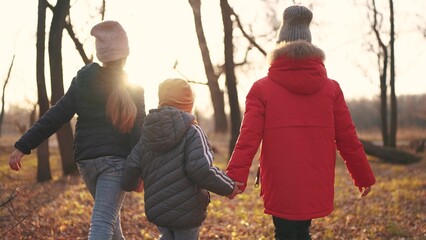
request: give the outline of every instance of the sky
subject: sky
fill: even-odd
[[[131,81],[144,87],[147,110],[157,106],[157,85],[163,80],[170,77],[182,77],[199,82],[206,82],[201,56],[195,32],[192,11],[187,0],[161,0],[151,1],[129,0],[123,1],[107,0],[106,19],[120,21],[129,36],[130,52],[126,67]],[[314,16],[311,26],[312,42],[326,53],[325,65],[329,77],[339,82],[347,100],[378,97],[379,91],[377,60],[374,54],[368,51],[368,43],[375,44],[374,40],[368,37],[369,28],[365,1],[319,0],[315,1],[297,1],[313,10]],[[37,1],[21,0],[0,2],[0,20],[2,24],[2,36],[0,40],[0,83],[2,87],[12,58],[15,53],[15,61],[6,91],[6,108],[15,105],[30,106],[37,102],[35,71],[35,38],[37,22]],[[422,15],[426,9],[426,1],[422,0],[395,1],[397,39],[396,44],[396,95],[426,94],[426,75],[421,72],[426,65],[426,38],[416,28]],[[204,28],[213,63],[220,65],[223,61],[223,34],[219,1],[206,1],[201,2]],[[102,1],[72,0],[71,17],[75,32],[89,54],[94,54],[94,40],[89,36],[90,28],[101,19],[96,14],[96,9]],[[265,4],[272,4],[277,1],[257,0],[246,1],[230,0],[231,4],[245,26],[250,24],[254,35],[260,35],[272,29],[265,20],[265,14],[259,10],[264,8]],[[237,71],[240,105],[244,107],[244,99],[253,82],[266,75],[268,66],[266,58],[254,49],[249,54],[250,69],[246,68]],[[66,91],[76,72],[84,65],[68,35],[64,31],[63,45],[64,86]],[[207,86],[193,83],[196,99],[196,107],[200,112],[211,113],[210,97]],[[289,7],[292,1],[280,1],[277,7],[278,17],[280,18],[285,7]],[[274,42],[262,42],[262,47],[268,51],[273,50]],[[241,48],[247,44],[246,40],[239,38],[235,44]],[[50,92],[48,62],[46,62],[46,73],[48,92]],[[224,90],[224,77],[218,81]],[[51,15],[48,9],[47,23],[49,26]],[[172,66],[178,61],[177,72]],[[278,25],[280,19],[275,20]]]

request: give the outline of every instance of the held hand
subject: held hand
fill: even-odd
[[[16,149],[14,151],[9,158],[9,165],[12,170],[18,171],[20,170],[22,166],[21,164],[21,160],[24,155],[20,150]]]
[[[138,193],[143,192],[144,188],[144,182],[141,178],[138,183],[138,187],[133,191],[136,192],[140,192]]]
[[[245,183],[238,182],[234,182],[234,187],[233,191],[230,195],[226,196],[230,199],[232,199],[237,195],[242,193],[242,192],[239,188],[239,186],[243,186],[244,184]]]
[[[371,186],[367,186],[369,187],[359,187],[359,191],[361,192],[361,197],[366,197],[364,196],[368,195],[371,190]]]

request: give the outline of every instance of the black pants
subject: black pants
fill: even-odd
[[[288,220],[276,217],[273,216],[273,221],[275,228],[275,239],[278,240],[311,240],[310,234],[309,233],[309,229],[311,224],[311,220],[304,220],[300,221],[296,220]]]

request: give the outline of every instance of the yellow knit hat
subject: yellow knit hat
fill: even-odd
[[[159,86],[158,96],[159,98],[159,107],[169,106],[171,107],[175,107],[186,112],[191,113],[193,108],[194,100],[194,96],[191,87],[187,81],[182,79],[176,78],[171,79],[167,79],[162,82]]]

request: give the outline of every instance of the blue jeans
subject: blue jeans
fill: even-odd
[[[84,160],[77,162],[78,168],[81,176],[95,201],[94,203],[90,227],[88,239],[94,240],[125,239],[122,232],[120,214],[121,207],[125,197],[125,193],[121,188],[121,177],[125,158],[110,156],[105,156],[94,159]]]
[[[199,236],[199,227],[192,228],[188,229],[171,229],[157,226],[158,229],[160,233],[160,240],[198,240]]]

